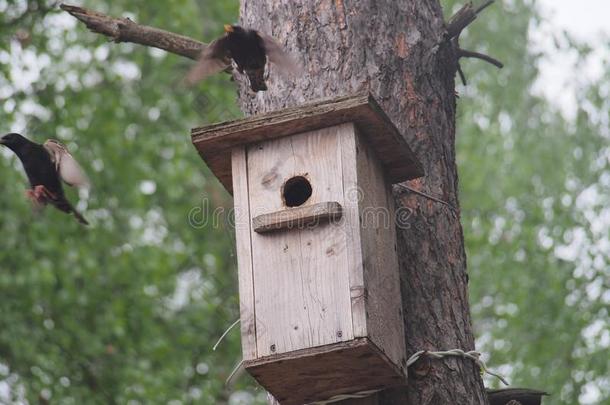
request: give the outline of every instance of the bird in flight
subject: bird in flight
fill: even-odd
[[[72,205],[65,197],[61,182],[62,179],[67,185],[85,188],[89,188],[89,181],[79,164],[61,143],[55,140],[49,139],[42,145],[35,143],[16,133],[11,133],[0,138],[0,143],[13,151],[22,163],[30,184],[30,189],[26,190],[26,195],[31,201],[35,208],[42,208],[49,203],[64,212],[73,214],[80,223],[88,225],[86,220]]]
[[[245,73],[249,79],[251,89],[256,92],[267,90],[264,74],[267,61],[275,64],[282,72],[287,73],[297,71],[297,65],[286,51],[271,37],[252,29],[248,29],[237,25],[224,25],[225,34],[211,42],[202,52],[197,63],[188,73],[185,80],[187,84],[193,84],[208,76],[222,71],[230,67],[233,61],[241,74]]]

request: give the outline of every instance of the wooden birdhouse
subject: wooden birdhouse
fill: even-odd
[[[282,404],[300,404],[329,399],[335,395],[389,387],[404,384],[407,372],[399,274],[396,250],[395,217],[391,184],[422,176],[423,170],[400,133],[370,95],[366,94],[325,101],[192,130],[192,139],[195,147],[213,172],[234,197],[243,357],[246,370]]]

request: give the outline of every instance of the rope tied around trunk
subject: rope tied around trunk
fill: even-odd
[[[501,381],[504,385],[508,386],[509,384],[505,378],[499,374],[493,372],[488,369],[485,363],[481,358],[481,353],[477,351],[466,351],[459,349],[453,349],[444,351],[434,351],[420,350],[410,356],[406,363],[406,367],[409,368],[421,358],[425,356],[435,359],[441,359],[447,357],[458,357],[470,359],[478,365],[482,374],[487,374],[495,377]],[[366,390],[349,394],[342,394],[334,396],[326,400],[318,401],[307,404],[308,405],[326,405],[349,399],[355,399],[368,397],[382,390],[376,389],[374,390]],[[214,351],[225,337],[241,320],[238,319],[229,326],[221,336],[213,347]],[[243,368],[243,359],[236,366],[230,374],[225,383],[226,385],[230,385],[236,373]]]
[[[468,358],[474,361],[479,367],[482,373],[488,374],[495,377],[500,380],[503,384],[508,386],[509,384],[504,377],[489,370],[483,360],[480,359],[481,353],[477,351],[470,351],[466,352],[460,349],[453,349],[446,351],[431,351],[421,350],[412,355],[407,361],[407,367],[409,367],[417,361],[422,355],[427,355],[433,358],[439,359],[450,356]]]
[[[500,375],[489,370],[483,360],[480,359],[481,353],[476,351],[470,351],[466,352],[460,349],[452,349],[445,351],[432,351],[422,350],[415,353],[408,359],[406,364],[407,368],[411,366],[424,356],[428,356],[434,359],[441,359],[447,357],[459,357],[473,360],[479,367],[481,369],[481,373],[486,373],[499,379],[504,384],[508,386],[509,385],[506,379]],[[364,398],[374,394],[382,390],[378,389],[376,390],[367,390],[351,394],[337,395],[325,400],[310,403],[306,405],[325,405],[334,403],[348,399]]]

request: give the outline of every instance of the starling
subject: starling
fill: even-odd
[[[61,183],[61,179],[71,186],[88,187],[88,181],[79,165],[62,144],[54,140],[47,140],[44,145],[37,144],[16,133],[11,133],[0,138],[0,143],[13,151],[21,161],[31,186],[26,192],[26,196],[31,200],[35,207],[42,207],[49,203],[65,213],[72,213],[81,224],[88,225],[88,223],[82,215],[76,211],[72,205],[66,198]]]
[[[496,389],[494,390],[488,389],[487,392],[490,405],[535,405],[540,405],[542,400],[542,396],[550,395],[543,391],[533,389],[521,388],[506,388],[504,389]]]
[[[267,90],[264,74],[267,62],[275,63],[284,73],[296,70],[296,64],[274,39],[255,30],[235,25],[224,25],[225,34],[210,43],[203,51],[195,67],[191,69],[186,78],[187,84],[192,84],[210,75],[217,73],[230,67],[231,61],[235,62],[237,69],[241,74],[245,73],[249,79],[251,89],[256,92]]]

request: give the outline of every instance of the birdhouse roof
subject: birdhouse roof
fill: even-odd
[[[227,190],[232,193],[231,162],[231,150],[235,147],[333,126],[352,121],[377,155],[391,183],[396,183],[423,176],[424,172],[423,168],[401,134],[370,93],[356,95],[324,100],[240,119],[192,129],[191,134],[193,143],[200,155]]]

